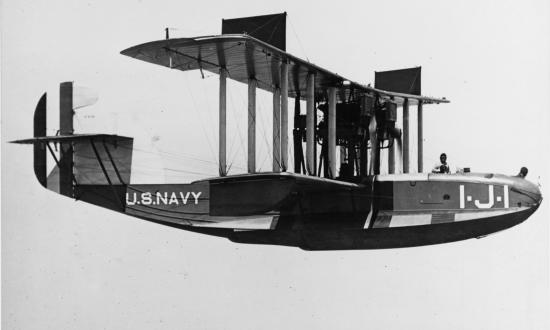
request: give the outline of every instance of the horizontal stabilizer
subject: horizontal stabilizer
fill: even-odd
[[[79,197],[74,195],[76,185],[124,185],[130,182],[131,165],[133,145],[133,138],[108,134],[68,134],[53,136],[38,136],[33,138],[14,141],[10,143],[33,144],[36,152],[41,151],[40,157],[35,157],[35,173],[40,183],[48,189],[70,197]],[[56,165],[46,177],[46,150],[49,150]],[[49,143],[60,144],[59,153],[55,153]]]
[[[19,140],[9,142],[11,143],[26,144],[48,143],[49,142],[59,143],[80,142],[90,141],[107,142],[124,141],[131,140],[132,138],[123,136],[107,134],[71,134],[69,135],[45,136]]]

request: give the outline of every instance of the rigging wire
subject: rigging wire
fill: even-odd
[[[164,166],[160,168],[140,164],[138,165],[134,164],[130,170],[126,167],[122,167],[121,170],[130,172],[151,177],[157,176],[150,173],[160,172],[166,170],[173,172],[184,173],[188,174],[197,175],[213,176],[216,174],[205,172],[200,172],[188,170],[181,169],[177,169],[169,167]],[[91,165],[87,165],[81,164],[76,167],[78,169],[84,169],[97,170],[98,168]],[[82,155],[77,156],[82,159],[92,160],[96,161],[97,157]],[[80,172],[79,175],[83,175],[88,181],[93,182],[84,172]],[[152,152],[144,151],[145,152],[153,154]],[[113,166],[109,163],[107,163],[111,167]],[[117,165],[120,167],[120,164]]]
[[[258,171],[261,171],[261,169],[263,165],[267,159],[272,158],[272,154],[269,153],[270,147],[266,132],[266,128],[265,119],[263,115],[262,115],[264,107],[263,101],[260,97],[260,100],[256,118],[260,118],[259,122],[260,121],[262,136],[263,136],[266,147],[266,153],[263,159],[263,160],[258,167]],[[255,121],[258,122],[258,120]]]
[[[213,166],[217,166],[217,163],[210,161],[192,157],[188,156],[181,155],[175,154],[167,153],[168,155],[172,155],[172,157],[177,158],[179,157],[184,158],[190,158],[190,159],[209,164]],[[129,148],[125,146],[118,146],[118,147],[130,150],[131,149],[134,151],[136,151],[149,154],[156,155],[159,153],[164,153],[160,150],[157,150],[160,152],[155,152],[138,148]],[[152,168],[147,166],[139,165],[135,165],[135,166],[143,168]]]
[[[227,167],[227,172],[229,173],[232,164],[231,159],[231,151],[234,149],[237,138],[236,139],[237,132],[234,132],[232,138],[231,136],[231,141],[232,141],[228,149],[228,152],[230,163]]]
[[[164,154],[169,157],[178,158],[183,158],[190,159],[210,164],[215,165],[217,166],[217,162],[212,161],[199,158],[198,157],[200,156],[190,154],[178,153],[174,153],[165,151],[159,148],[156,148],[156,152],[135,147],[131,148],[124,146],[120,145],[116,147],[123,148],[129,150],[137,151],[154,155],[160,154]]]
[[[211,96],[206,94],[208,93],[212,93],[205,88],[202,88],[203,94],[206,97],[202,97],[206,100],[207,108],[207,114],[210,119],[210,123],[214,124],[214,125],[209,125],[210,128],[211,126],[211,131],[213,132],[214,140],[217,135],[216,133],[215,124],[214,123],[216,123],[220,120],[216,120],[216,119],[213,115],[214,112],[218,112],[220,110],[216,111],[212,111],[212,107],[210,101],[209,102],[210,97],[208,96]]]
[[[241,132],[241,127],[238,120],[235,120],[235,121],[237,128],[237,133],[239,137],[240,145],[244,156],[245,153],[246,155],[246,149],[244,146],[244,139]],[[233,93],[228,93],[231,104],[230,110],[232,113],[233,118],[238,119],[235,112],[237,108],[236,106],[235,108],[235,101],[233,97]],[[232,169],[233,164],[238,153],[238,150],[235,150],[235,152],[231,158],[230,156],[230,162],[228,166],[228,173],[231,167]],[[244,167],[240,167],[244,170],[246,168]],[[241,96],[238,91],[239,96]]]
[[[202,159],[195,155],[169,152],[158,148],[154,151],[134,147],[132,148],[122,145],[118,145],[117,148],[120,148],[130,150],[135,153],[141,153],[155,155],[159,156],[163,159],[167,159],[171,162],[175,162],[179,164],[183,164],[188,165],[187,161],[190,160],[202,163],[204,165],[218,168],[217,167],[218,163],[210,160]],[[134,169],[133,173],[140,174],[150,177],[156,177],[153,173],[157,172],[160,174],[163,170],[176,171],[181,173],[185,173],[193,175],[202,175],[213,176],[214,169],[212,173],[191,171],[187,170],[177,169],[177,170],[170,167],[152,167],[134,163],[133,167]],[[97,158],[91,156],[80,155],[78,156],[83,159],[94,160]],[[91,179],[80,172],[84,179],[89,181]],[[82,126],[79,120],[78,116],[76,116],[79,125]],[[86,168],[86,166],[80,166],[80,168]]]
[[[261,25],[257,27],[257,28],[250,32],[244,32],[246,33],[250,35],[250,34],[254,33],[260,29],[266,26],[266,25],[279,18],[278,15],[275,16],[265,22]],[[279,26],[280,22],[279,22],[273,30],[274,30]]]
[[[217,158],[214,151],[208,135],[205,130],[203,121],[197,108],[197,104],[193,94],[190,90],[189,85],[189,80],[187,76],[185,74],[185,78],[187,82],[185,85],[189,95],[191,96],[193,102],[193,106],[192,108],[199,119],[201,123],[201,127],[208,144],[209,148],[210,151],[214,160],[217,160]]]
[[[210,136],[206,132],[204,125],[203,119],[198,112],[197,102],[193,94],[187,86],[188,92],[192,99],[194,105],[193,109],[198,116],[201,122],[201,127],[206,139],[209,146],[210,151],[214,159],[217,159],[210,140]],[[260,123],[263,129],[262,134],[268,151],[270,146],[268,140],[266,133],[265,126],[265,119],[261,115]],[[297,34],[292,23],[289,18],[290,24],[294,34],[303,52],[306,56],[306,59],[309,61],[306,54],[300,39]],[[182,154],[181,157],[188,158],[198,161],[211,164],[218,164],[218,162],[209,161],[190,156],[186,156]],[[245,152],[244,147],[243,140],[238,123],[237,124],[238,129],[237,132],[239,136],[241,145],[241,149]],[[174,153],[170,153],[162,150],[157,150],[161,153],[174,157],[180,157],[180,155]],[[260,169],[266,161],[270,156],[269,150],[260,165]],[[293,144],[289,143],[291,155],[292,156],[288,158],[293,158]],[[254,30],[252,33],[258,30],[271,21],[268,21]],[[208,109],[211,109],[211,105],[207,97],[206,100]],[[189,83],[189,79],[186,74],[185,78],[187,81],[186,87]],[[212,113],[209,113],[208,115],[212,121]],[[229,166],[230,168],[234,165],[232,160]],[[230,93],[230,99],[233,104],[233,99]],[[227,48],[235,47],[237,45],[234,45]],[[187,171],[190,173],[199,173],[195,172]],[[180,170],[180,172],[185,172],[184,170]],[[152,151],[148,153],[154,154]],[[267,61],[267,55],[266,57],[266,63]],[[80,121],[78,124],[81,125]],[[233,142],[232,146],[235,144]],[[233,158],[237,155],[235,154]],[[141,151],[148,152],[143,150]],[[279,25],[275,26],[278,27]]]
[[[256,120],[256,124],[259,120],[262,130],[262,131],[265,143],[266,143],[267,150],[269,150],[269,143],[267,139],[265,125],[263,116],[258,115],[261,114],[263,110],[259,110],[264,108],[263,107],[263,100],[260,96],[256,98],[257,103]],[[242,94],[243,93],[237,93],[242,103],[245,104],[244,98]],[[267,151],[267,158],[269,155],[269,151]],[[262,162],[265,162],[265,158],[264,161]],[[260,118],[260,120],[257,119]]]
[[[292,23],[292,21],[289,16],[288,21],[290,26],[293,33],[296,38],[301,49],[307,61],[310,62],[310,61],[306,53],[301,41],[296,32]]]

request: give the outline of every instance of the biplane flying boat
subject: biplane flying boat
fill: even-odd
[[[166,30],[166,39],[141,44],[121,51],[123,55],[180,71],[197,70],[219,74],[219,177],[205,179],[186,184],[135,184],[131,177],[133,138],[106,134],[75,134],[73,127],[73,110],[77,108],[72,81],[60,84],[60,120],[59,135],[46,137],[46,92],[40,100],[34,113],[34,138],[14,142],[34,145],[34,172],[41,185],[60,194],[155,223],[199,233],[224,237],[239,243],[285,245],[310,250],[370,249],[422,246],[485,236],[521,223],[537,210],[542,200],[540,189],[523,177],[486,173],[423,173],[423,105],[447,103],[447,99],[422,96],[420,92],[420,68],[376,72],[374,87],[352,81],[286,52],[286,13],[280,14],[223,20],[222,35],[172,39]],[[248,85],[248,174],[228,175],[226,160],[226,83],[228,78]],[[255,163],[256,93],[258,88],[273,93],[273,167],[271,172],[258,174]],[[410,173],[411,157],[409,110],[414,106],[417,112],[417,173]],[[294,115],[292,136],[294,164],[293,172],[288,167],[289,98],[294,98]],[[47,151],[55,163],[52,172],[47,173]],[[402,108],[402,127],[396,126],[398,106]],[[380,174],[381,161],[387,162],[387,174]],[[300,101],[306,101],[305,114],[300,107]],[[382,159],[381,149],[387,149],[387,156]],[[59,147],[59,154],[55,153],[51,146]]]

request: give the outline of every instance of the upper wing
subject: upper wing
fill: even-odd
[[[142,44],[123,50],[121,54],[152,63],[184,71],[199,69],[217,73],[223,68],[227,70],[229,78],[246,84],[251,77],[255,79],[259,88],[268,91],[272,91],[280,85],[280,65],[284,60],[288,65],[289,96],[305,98],[307,76],[310,72],[315,74],[315,90],[318,98],[325,99],[327,87],[338,87],[338,95],[339,101],[345,101],[354,93],[376,94],[382,97],[392,98],[398,103],[402,103],[404,98],[408,98],[411,105],[421,100],[425,103],[444,103],[448,100],[384,91],[360,84],[338,75],[307,61],[298,58],[271,45],[247,35],[233,34],[227,35],[161,40]]]
[[[62,142],[66,142],[95,141],[102,141],[106,142],[121,141],[127,141],[132,140],[132,138],[121,136],[109,134],[72,134],[70,135],[44,136],[37,137],[26,139],[11,141],[11,143],[26,144],[33,144],[51,142],[58,143]]]

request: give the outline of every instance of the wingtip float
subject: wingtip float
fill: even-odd
[[[195,232],[224,237],[239,243],[285,245],[311,250],[375,249],[419,246],[450,242],[489,235],[521,223],[537,210],[542,200],[539,187],[525,179],[526,171],[517,176],[473,173],[422,173],[422,142],[418,146],[418,173],[409,173],[409,107],[415,105],[419,114],[418,141],[422,141],[422,115],[424,105],[450,102],[446,99],[420,96],[420,68],[377,72],[375,87],[359,84],[291,55],[284,50],[284,14],[225,20],[224,34],[215,36],[159,40],[128,48],[121,54],[177,70],[206,70],[220,75],[220,122],[219,177],[182,184],[133,184],[131,174],[133,138],[104,134],[74,134],[72,125],[74,104],[72,83],[61,83],[60,135],[46,137],[46,94],[40,99],[35,112],[34,138],[13,142],[34,144],[34,168],[37,179],[46,188],[72,198],[160,224]],[[273,172],[257,174],[255,162],[255,127],[249,127],[248,174],[227,175],[225,121],[226,81],[227,77],[249,85],[249,117],[254,124],[256,88],[274,93]],[[289,140],[287,134],[289,97],[307,102],[304,115],[299,102],[294,103],[294,128],[291,142],[294,146],[294,172],[288,172]],[[398,106],[403,108],[403,128],[396,126]],[[47,150],[55,163],[54,169],[47,175]],[[380,163],[387,160],[388,174],[380,175]],[[317,123],[314,113],[317,109],[323,113],[323,119]],[[388,148],[388,159],[381,159],[381,148]],[[59,157],[52,149],[52,144],[59,145]]]

